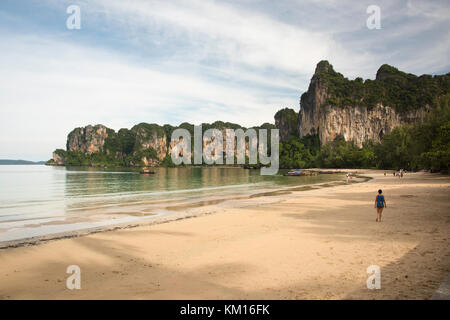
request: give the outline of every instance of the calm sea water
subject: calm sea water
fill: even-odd
[[[183,207],[197,202],[229,198],[257,193],[263,190],[271,190],[291,186],[319,183],[342,178],[334,175],[323,175],[308,177],[285,177],[280,174],[275,176],[261,176],[259,170],[247,170],[240,168],[157,168],[155,175],[143,175],[136,171],[116,171],[109,169],[52,167],[39,165],[27,166],[0,166],[0,241],[8,241],[55,233],[109,225],[145,219],[180,211]]]

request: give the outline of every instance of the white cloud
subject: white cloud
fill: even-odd
[[[448,21],[450,16],[450,7],[448,3],[439,2],[433,1],[419,2],[421,1],[413,1],[409,0],[407,3],[407,15],[415,17],[416,16],[423,16],[432,19],[436,21]]]
[[[301,1],[285,0],[282,4],[263,0],[256,3],[204,0],[144,1],[92,0],[81,2],[82,28],[75,33],[56,31],[44,23],[37,32],[32,28],[27,32],[3,32],[0,47],[0,158],[35,154],[34,158],[48,158],[55,147],[64,147],[66,135],[73,127],[101,123],[116,129],[131,126],[142,121],[177,124],[184,121],[195,123],[223,120],[250,126],[272,121],[274,113],[281,107],[298,108],[298,98],[307,87],[317,62],[322,59],[330,60],[336,70],[350,77],[373,77],[381,63],[390,63],[408,72],[432,72],[448,68],[448,4],[436,2],[404,2],[378,1],[382,11],[382,30],[370,31],[365,27],[367,2],[325,1]],[[47,0],[43,8],[61,12],[61,17],[54,17],[64,25],[65,8],[71,1]],[[27,24],[23,19],[0,12],[12,24]]]
[[[261,69],[267,68],[274,69],[284,72],[309,73],[319,60],[327,58],[335,49],[349,56],[353,54],[334,40],[332,34],[319,32],[287,23],[263,14],[242,9],[238,10],[220,1],[200,1],[196,0],[182,1],[111,1],[99,0],[95,2],[99,7],[88,9],[105,12],[110,22],[128,30],[134,34],[138,30],[152,32],[159,30],[164,31],[164,37],[176,43],[183,39],[187,40],[192,51],[183,51],[183,55],[187,53],[186,60],[201,60],[211,57],[225,62],[229,65],[244,65]],[[145,33],[140,33],[139,39],[145,43]]]
[[[1,119],[0,138],[2,157],[14,152],[15,148],[26,149],[37,143],[41,145],[45,139],[48,156],[55,147],[64,147],[66,135],[72,128],[100,122],[115,129],[129,127],[142,121],[162,124],[168,121],[177,124],[185,121],[197,123],[217,120],[232,121],[247,125],[256,125],[272,119],[274,113],[281,104],[291,103],[288,99],[270,97],[271,94],[257,88],[238,87],[208,81],[200,76],[178,74],[172,70],[163,72],[132,64],[126,60],[126,56],[115,55],[106,51],[31,37],[16,37],[5,40],[0,46],[0,50],[4,53],[0,62],[0,91]],[[18,145],[4,143],[10,140],[16,140]]]

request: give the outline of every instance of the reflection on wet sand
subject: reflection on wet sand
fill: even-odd
[[[244,196],[233,197],[218,199],[203,200],[194,202],[184,203],[180,205],[172,206],[167,206],[163,207],[164,210],[177,211],[188,210],[186,209],[197,208],[211,205],[215,205],[224,202],[224,201],[249,199],[261,197],[266,197],[290,194],[295,191],[307,191],[316,189],[321,188],[326,188],[348,184],[344,181],[335,181],[337,182],[320,184],[312,186],[293,187],[265,192],[261,192]],[[360,183],[368,181],[371,178],[360,176],[356,176],[352,183]]]

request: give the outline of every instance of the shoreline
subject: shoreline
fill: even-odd
[[[99,232],[76,237],[42,242],[38,244],[0,250],[2,269],[0,273],[0,299],[259,299],[429,299],[450,272],[450,226],[450,205],[448,199],[450,177],[435,174],[417,173],[408,174],[401,179],[390,176],[384,177],[381,171],[364,172],[374,178],[368,182],[267,196],[237,200],[191,209],[196,212],[196,219],[186,217],[163,223],[124,228],[108,232]],[[82,290],[68,290],[65,286],[67,265],[79,265],[82,271]],[[381,290],[366,289],[367,269],[370,265],[380,265],[382,283]],[[383,188],[388,206],[383,214],[383,222],[376,224],[373,203],[376,191]]]
[[[0,241],[0,251],[12,248],[18,248],[28,246],[34,246],[51,241],[81,237],[92,234],[128,229],[144,226],[148,226],[167,223],[174,221],[193,218],[201,216],[205,214],[204,212],[180,213],[179,211],[194,208],[217,204],[232,200],[241,200],[264,196],[273,196],[283,194],[287,194],[298,191],[302,192],[322,188],[329,188],[347,184],[343,179],[330,182],[323,182],[311,184],[264,190],[251,194],[247,196],[226,198],[214,200],[193,202],[192,205],[170,206],[165,207],[170,208],[174,211],[169,214],[154,214],[154,217],[150,216],[131,222],[126,222],[97,227],[86,228],[77,230],[54,233],[46,235],[32,237],[6,241]],[[352,179],[362,179],[363,181],[352,180],[350,183],[363,183],[369,181],[372,177],[356,175]],[[210,204],[202,205],[203,202],[213,202]]]

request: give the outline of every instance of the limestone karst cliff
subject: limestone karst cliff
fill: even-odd
[[[377,73],[375,80],[369,80],[363,81],[360,77],[350,81],[333,69],[332,65],[325,61],[320,61],[317,66],[307,91],[301,96],[298,123],[298,136],[302,137],[312,134],[317,134],[322,144],[332,141],[339,136],[343,136],[346,141],[353,140],[359,147],[366,141],[372,141],[379,142],[383,136],[397,126],[407,123],[423,122],[432,107],[433,99],[449,92],[449,74],[438,76],[425,75],[418,77],[414,75],[404,73],[391,66],[385,65],[381,66]]]
[[[87,154],[91,154],[96,152],[103,151],[103,148],[105,141],[108,137],[108,128],[102,125],[97,125],[95,126],[89,125],[83,128],[77,128],[69,133],[66,146],[68,151],[76,151]]]
[[[183,140],[171,141],[172,132],[178,128],[187,129],[193,137],[194,125],[187,123],[183,123],[177,127],[166,125],[161,126],[157,124],[141,123],[129,129],[124,128],[116,131],[100,124],[94,126],[90,125],[83,127],[76,128],[69,133],[67,139],[66,150],[58,149],[53,152],[52,158],[47,164],[52,165],[81,165],[100,166],[104,165],[125,166],[155,166],[168,161],[173,148]],[[236,124],[217,121],[211,124],[202,124],[203,133],[209,129],[218,129],[223,137],[223,153],[226,153],[227,129],[242,129],[246,131],[247,129]],[[273,124],[266,123],[259,127],[254,127],[256,133],[261,128],[270,130],[276,128]],[[203,150],[212,142],[204,137],[203,144]],[[245,155],[248,156],[249,144],[248,138],[245,144]],[[213,151],[212,160],[218,158],[219,154],[215,155]],[[234,152],[236,156],[236,144]]]

